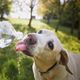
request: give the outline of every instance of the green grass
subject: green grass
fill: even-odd
[[[0,49],[0,80],[34,80],[33,74],[31,66],[32,66],[32,62],[31,58],[19,53],[16,53],[15,48],[16,41],[14,41],[11,45],[3,49]],[[32,28],[30,28],[26,25],[28,25],[28,20],[12,19],[10,18],[9,20],[17,31],[20,31],[24,33],[24,35],[29,33],[30,32],[35,32],[39,30],[44,28],[47,29],[54,31],[55,31],[56,26],[57,24],[57,20],[53,21],[51,24],[47,24],[46,21],[33,20],[32,23]],[[80,53],[80,39],[79,41],[75,35],[71,35],[70,33],[70,29],[69,28],[65,28],[61,26],[60,26],[59,30],[56,34],[62,43],[65,49],[72,51],[76,53]]]

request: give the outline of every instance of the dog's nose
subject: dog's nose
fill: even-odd
[[[29,45],[33,45],[37,43],[37,40],[35,35],[33,34],[28,34],[28,43]]]

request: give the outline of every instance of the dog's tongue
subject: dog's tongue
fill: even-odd
[[[26,50],[26,45],[24,44],[17,44],[16,47],[16,51],[22,51]]]

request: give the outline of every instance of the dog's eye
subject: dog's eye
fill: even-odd
[[[40,34],[42,33],[42,30],[41,30],[37,33]]]
[[[50,41],[48,42],[48,46],[52,51],[54,47],[54,46],[52,41]]]

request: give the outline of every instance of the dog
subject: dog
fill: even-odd
[[[74,54],[64,49],[61,43],[55,34],[55,33],[52,32],[52,31],[44,29],[41,30],[35,33],[30,33],[21,40],[16,44],[16,51],[21,51],[25,54],[33,58],[34,63],[33,64],[33,71],[35,80],[80,80],[80,55],[78,54]]]

